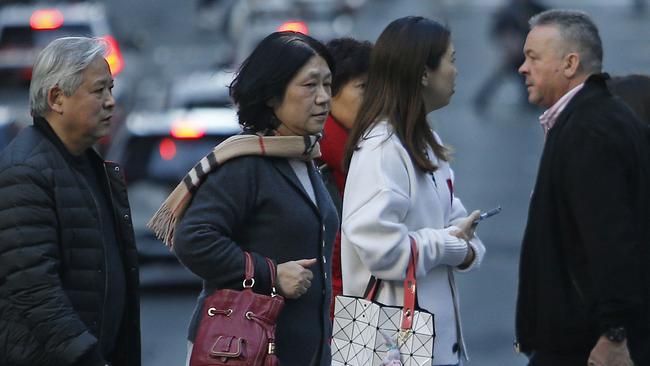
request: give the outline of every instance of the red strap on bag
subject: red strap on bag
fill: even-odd
[[[416,271],[418,260],[418,248],[413,238],[410,238],[411,251],[411,255],[408,267],[407,268],[406,277],[404,283],[404,306],[402,312],[401,330],[410,330],[412,326],[413,317],[415,309],[416,295]]]
[[[244,252],[245,256],[245,278],[243,282],[243,286],[246,290],[246,288],[251,288],[253,287],[255,283],[254,274],[254,268],[252,255],[248,252]]]
[[[410,242],[411,255],[409,261],[404,282],[404,304],[402,312],[401,330],[406,331],[411,330],[413,321],[413,317],[415,310],[417,288],[416,271],[419,255],[417,245],[412,237],[409,236]],[[369,301],[374,301],[377,295],[377,292],[381,282],[381,280],[371,276],[368,285],[364,294],[364,298]]]
[[[265,258],[269,268],[270,273],[271,289],[271,296],[273,297],[277,296],[276,285],[276,267],[274,263],[268,258]]]

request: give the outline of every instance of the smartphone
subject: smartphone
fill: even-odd
[[[497,207],[487,211],[481,214],[478,219],[477,219],[472,223],[475,225],[479,223],[481,221],[485,219],[495,215],[501,212],[502,209],[501,206],[497,206]]]

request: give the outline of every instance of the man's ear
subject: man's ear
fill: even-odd
[[[581,66],[581,61],[579,53],[570,53],[565,56],[564,60],[563,71],[565,77],[569,78],[573,78],[578,72]]]
[[[63,114],[63,99],[64,95],[62,90],[56,85],[48,90],[47,99],[48,105],[51,110],[59,114]]]

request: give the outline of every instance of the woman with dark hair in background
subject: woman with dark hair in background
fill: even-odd
[[[257,154],[246,154],[218,163],[218,168],[206,173],[173,233],[174,250],[180,261],[203,280],[203,287],[189,331],[189,340],[193,342],[205,298],[218,289],[242,289],[245,264],[244,251],[250,252],[254,258],[255,281],[253,291],[267,295],[271,292],[270,271],[264,258],[270,258],[277,267],[277,291],[287,300],[277,320],[275,351],[282,366],[329,365],[331,325],[328,313],[331,294],[330,269],[331,247],[338,228],[338,220],[335,208],[311,159],[318,156],[319,147],[317,141],[330,109],[332,60],[326,48],[319,42],[303,34],[292,32],[276,32],[265,38],[242,65],[231,87],[231,95],[238,109],[239,122],[260,148]],[[298,141],[299,151],[274,155],[273,149],[283,149],[283,141]],[[292,152],[288,143],[284,152]]]
[[[650,76],[646,75],[635,74],[625,76],[613,77],[606,82],[610,90],[613,94],[618,96],[631,107],[631,108],[637,115],[641,121],[649,125],[650,125]]]
[[[410,242],[414,241],[420,254],[416,268],[418,306],[435,314],[435,344],[432,351],[434,365],[457,365],[465,351],[460,325],[457,290],[454,281],[454,272],[466,272],[479,267],[485,251],[483,244],[474,234],[474,222],[479,214],[478,210],[469,215],[454,193],[453,173],[449,166],[449,152],[427,122],[426,115],[448,104],[453,93],[456,74],[454,48],[447,28],[432,20],[420,17],[406,17],[394,21],[384,30],[373,47],[366,90],[358,116],[350,134],[345,157],[348,168],[343,204],[341,255],[344,295],[363,296],[371,275],[382,280],[376,301],[388,305],[402,305],[405,274],[411,253]]]
[[[332,98],[330,115],[325,123],[323,131],[323,137],[320,143],[322,155],[321,160],[325,165],[320,168],[327,187],[340,215],[345,181],[345,173],[342,166],[345,147],[349,131],[352,127],[356,118],[364,94],[367,78],[367,74],[372,44],[367,41],[363,42],[348,38],[340,38],[329,41],[326,45],[337,67],[332,82]],[[330,310],[332,316],[335,296],[342,294],[342,286],[340,256],[340,232],[334,243],[332,259],[332,302]]]

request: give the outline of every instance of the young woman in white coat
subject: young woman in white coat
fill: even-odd
[[[393,21],[380,35],[372,52],[366,94],[348,141],[345,160],[348,170],[343,203],[342,228],[342,265],[343,291],[344,295],[363,296],[371,275],[381,280],[377,301],[387,305],[403,305],[403,282],[410,255],[410,238],[414,239],[419,252],[416,274],[418,307],[435,314],[434,365],[458,365],[466,355],[461,329],[454,273],[463,273],[478,268],[485,253],[485,247],[475,235],[473,222],[479,215],[478,210],[468,215],[460,200],[454,195],[454,175],[449,166],[449,152],[427,122],[426,115],[448,104],[453,93],[457,70],[454,64],[455,53],[449,30],[435,21],[420,17],[407,17]]]

